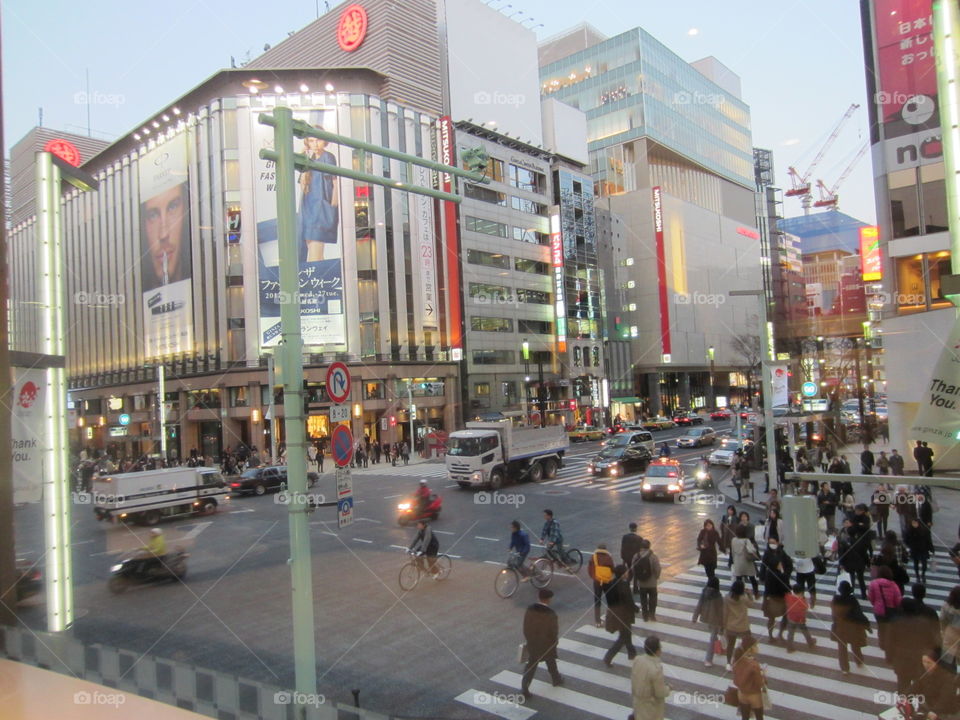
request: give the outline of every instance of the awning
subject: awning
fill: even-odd
[[[634,404],[642,402],[640,398],[633,396],[627,397],[620,397],[612,398],[610,402],[617,403]]]

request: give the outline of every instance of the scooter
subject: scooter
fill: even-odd
[[[125,592],[131,585],[144,584],[166,580],[171,581],[182,580],[187,572],[186,558],[190,555],[181,549],[177,549],[159,559],[142,555],[136,555],[125,559],[111,567],[112,576],[108,582],[108,587],[111,592],[118,594]]]
[[[399,503],[397,507],[398,513],[398,525],[403,526],[423,520],[436,520],[442,508],[442,499],[440,495],[436,494],[431,494],[426,508],[421,512],[418,511],[417,503],[415,499],[409,499]]]
[[[698,464],[694,473],[695,487],[702,489],[711,489],[715,488],[714,482],[710,471],[708,462],[701,460]]]

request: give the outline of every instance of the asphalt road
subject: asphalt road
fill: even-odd
[[[359,688],[362,706],[400,717],[464,719],[490,717],[489,710],[462,698],[508,668],[515,671],[523,609],[534,600],[534,589],[525,583],[509,601],[494,594],[493,581],[506,556],[511,519],[520,519],[536,543],[543,522],[542,509],[551,507],[562,526],[566,543],[588,553],[600,542],[607,542],[616,557],[629,521],[637,521],[642,535],[651,539],[664,567],[664,580],[687,571],[695,562],[695,537],[705,517],[718,517],[722,509],[707,503],[643,502],[636,491],[639,476],[592,482],[584,469],[600,443],[575,443],[558,478],[538,485],[510,485],[492,497],[448,486],[442,465],[382,466],[353,473],[357,522],[338,531],[334,508],[322,508],[310,516],[319,690],[336,701],[351,702],[350,688]],[[234,498],[215,516],[164,522],[169,547],[186,546],[191,554],[186,583],[143,586],[118,597],[107,590],[109,566],[144,542],[147,529],[96,522],[88,505],[74,504],[74,575],[77,616],[74,632],[83,639],[192,663],[284,686],[293,686],[287,507],[271,496]],[[434,526],[444,551],[454,558],[453,572],[445,582],[425,581],[408,594],[399,589],[397,577],[414,530],[397,526],[396,503],[412,492],[421,476],[443,495],[444,509]],[[592,623],[592,587],[584,569],[576,576],[556,575],[551,583],[563,635]],[[38,507],[17,510],[18,549],[29,552],[42,546]],[[20,610],[25,624],[44,627],[42,599]],[[539,717],[570,719],[587,716],[582,709],[557,707]],[[673,457],[690,464],[705,451],[674,449]],[[328,472],[315,490],[334,497],[333,474]],[[656,441],[672,441],[683,429],[655,433]],[[702,717],[693,711],[670,717]]]

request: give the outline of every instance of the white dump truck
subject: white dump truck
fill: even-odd
[[[530,427],[515,427],[508,418],[501,421],[466,422],[466,429],[452,432],[447,440],[446,463],[448,477],[462,488],[482,488],[499,489],[505,482],[526,480],[538,482],[545,478],[553,478],[563,463],[563,457],[570,444],[564,426]]]
[[[219,471],[213,468],[203,467],[194,468],[179,467],[149,471],[105,475],[96,479],[91,497],[94,511],[98,520],[106,520],[134,522],[153,526],[163,517],[193,513],[212,514],[229,496],[230,491]]]

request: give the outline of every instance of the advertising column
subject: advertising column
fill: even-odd
[[[451,350],[451,359],[457,361],[461,359],[463,350],[460,274],[460,251],[459,234],[456,205],[451,202],[441,201],[445,243],[444,248],[444,267],[446,278],[446,298],[449,311],[448,324],[448,344]],[[437,120],[438,134],[437,142],[439,161],[445,165],[456,166],[456,157],[453,121],[448,115]],[[453,177],[447,173],[441,173],[439,180],[439,189],[448,193],[454,191]]]
[[[141,157],[139,165],[140,197],[141,277],[143,300],[145,355],[147,359],[187,353],[193,350],[192,280],[192,260],[189,194],[187,137],[183,135],[160,145]]]
[[[661,187],[652,187],[653,199],[653,212],[654,220],[658,291],[663,362],[668,364],[672,352],[671,345],[669,310],[667,287],[667,271],[666,267],[662,197]]]

